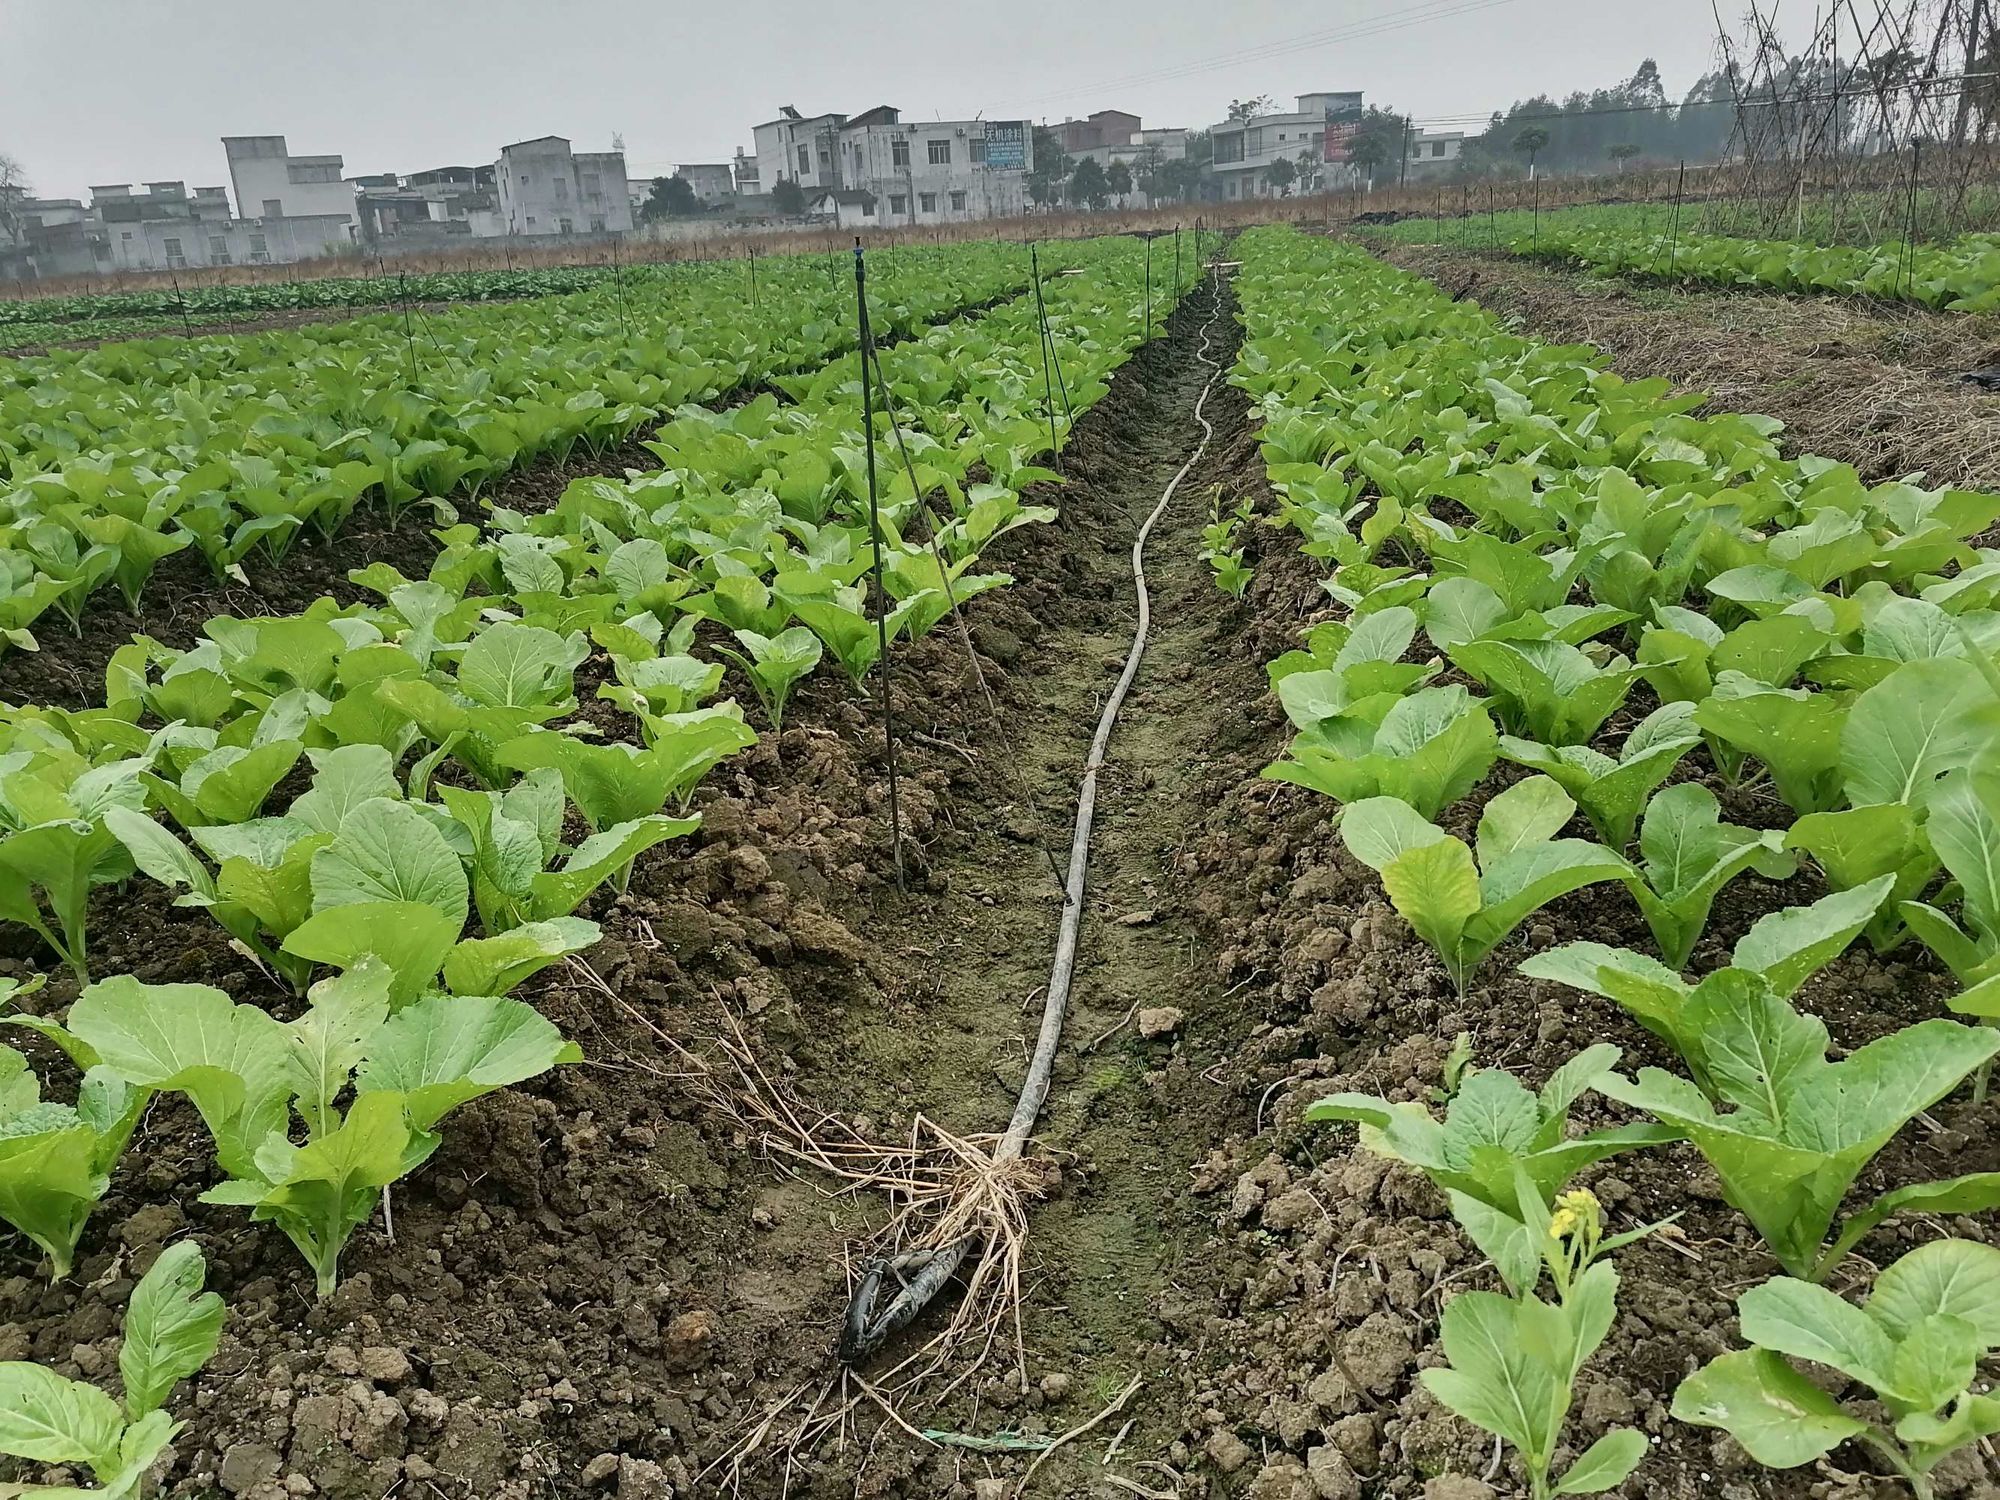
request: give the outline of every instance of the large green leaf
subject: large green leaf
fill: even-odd
[[[176,1382],[201,1370],[217,1349],[225,1310],[219,1295],[201,1291],[206,1269],[201,1253],[194,1241],[182,1240],[168,1247],[135,1286],[128,1308],[120,1357],[127,1413],[134,1421],[162,1407]]]
[[[1770,1351],[1755,1349],[1724,1354],[1682,1382],[1675,1394],[1671,1411],[1676,1420],[1727,1430],[1757,1462],[1773,1468],[1793,1468],[1813,1461],[1865,1429],[1865,1424],[1845,1414],[1834,1400]]]
[[[434,822],[407,803],[375,798],[352,809],[343,820],[333,842],[312,857],[312,884],[315,913],[351,903],[411,903],[430,906],[442,914],[455,931],[463,927],[469,908],[469,884],[462,864]]]
[[[426,1133],[451,1109],[486,1092],[534,1077],[555,1066],[581,1060],[581,1051],[529,1006],[513,1000],[474,996],[433,996],[395,1014],[374,1037],[369,1057],[356,1076],[361,1094],[391,1090],[405,1098],[413,1127]]]

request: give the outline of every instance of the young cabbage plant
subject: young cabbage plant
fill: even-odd
[[[820,641],[809,628],[793,626],[771,637],[747,629],[734,633],[744,652],[718,646],[718,651],[733,661],[747,675],[776,733],[781,731],[785,706],[795,684],[817,666],[825,651]]]
[[[1940,868],[1927,834],[1909,804],[1892,802],[1811,814],[1796,820],[1784,836],[1785,847],[1809,856],[1834,892],[1848,891],[1887,878],[1889,891],[1865,933],[1877,952],[1888,952],[1905,934],[1902,904],[1916,899]]]
[[[1632,728],[1616,759],[1585,745],[1550,746],[1509,735],[1498,740],[1498,756],[1549,776],[1574,798],[1606,846],[1623,852],[1629,845],[1646,801],[1701,738],[1693,723],[1693,704],[1669,702]]]
[[[517,771],[551,770],[560,776],[560,784],[594,831],[658,812],[669,803],[684,808],[700,780],[726,757],[757,743],[734,700],[677,714],[644,717],[645,750],[619,742],[600,744],[558,731],[538,730],[505,743],[495,753],[498,765]]]
[[[122,1405],[92,1384],[66,1379],[47,1367],[27,1362],[0,1362],[0,1453],[43,1465],[72,1465],[88,1469],[100,1488],[6,1486],[9,1493],[52,1500],[126,1500],[139,1494],[150,1470],[184,1426],[162,1410],[177,1383],[199,1372],[215,1354],[226,1311],[218,1295],[202,1290],[206,1268],[197,1244],[183,1239],[164,1250],[133,1288],[127,1307],[119,1360],[124,1389]]]
[[[719,689],[724,671],[722,664],[704,662],[690,655],[675,653],[658,656],[634,657],[614,653],[611,659],[617,683],[601,685],[597,695],[635,714],[673,714],[697,710]]]
[[[1536,775],[1494,796],[1480,816],[1476,850],[1432,825],[1405,802],[1380,796],[1350,803],[1342,815],[1341,835],[1350,853],[1381,874],[1393,906],[1440,956],[1461,993],[1483,958],[1527,918],[1549,902],[1589,884],[1628,879],[1632,868],[1622,856],[1589,841],[1554,837],[1575,813],[1575,803],[1550,779]]]
[[[1800,815],[1833,810],[1841,802],[1841,735],[1851,696],[1836,692],[1770,688],[1736,671],[1719,675],[1714,692],[1698,705],[1694,719],[1700,730],[1738,757],[1751,756],[1765,766],[1780,797]]]
[[[28,1237],[49,1256],[52,1279],[68,1277],[87,1217],[108,1188],[111,1170],[125,1148],[150,1095],[143,1089],[131,1089],[101,1066],[88,1066],[74,1107],[42,1099],[38,1080],[21,1053],[0,1045],[0,1218]],[[40,1023],[29,1018],[10,1018],[39,1031]]]
[[[433,745],[450,745],[452,754],[486,787],[500,787],[510,779],[496,757],[498,746],[573,709],[573,672],[588,654],[589,642],[581,631],[565,636],[540,627],[504,621],[488,626],[463,648],[455,678],[448,687],[424,678],[397,677],[383,681],[376,690],[389,704],[414,720]]]
[[[1511,731],[1553,747],[1587,743],[1622,704],[1642,671],[1622,655],[1598,651],[1597,655],[1558,639],[1505,639],[1484,636],[1451,649],[1451,661],[1490,690],[1500,717]]]
[[[1731,964],[1690,985],[1675,969],[1645,955],[1592,942],[1575,942],[1532,956],[1519,966],[1520,972],[1613,1000],[1680,1055],[1694,1081],[1712,1101],[1724,1098],[1708,1059],[1716,1016],[1742,1006],[1746,996],[1769,991],[1782,999],[1793,994],[1815,973],[1843,953],[1868,923],[1889,890],[1886,878],[1868,886],[1833,894],[1805,907],[1789,908],[1760,919],[1735,946]]]
[[[529,1006],[497,997],[434,995],[392,1011],[392,976],[385,964],[364,958],[345,974],[314,986],[306,1014],[289,1024],[201,985],[147,986],[124,976],[89,988],[72,1005],[66,1029],[131,1086],[184,1092],[207,1124],[228,1180],[203,1195],[204,1201],[249,1207],[255,1221],[278,1223],[314,1268],[322,1298],[335,1288],[340,1249],[378,1203],[382,1189],[420,1167],[441,1143],[435,1129],[451,1108],[580,1057],[580,1052]],[[290,1121],[295,1111],[304,1139],[296,1143]],[[335,1102],[353,1089],[345,1112]]]
[[[1699,783],[1684,783],[1659,791],[1648,804],[1640,835],[1641,863],[1628,883],[1668,967],[1676,970],[1687,964],[1720,891],[1729,881],[1752,870],[1767,879],[1780,880],[1795,872],[1795,859],[1783,851],[1781,834],[1737,827],[1721,821],[1716,797]]]
[[[1512,1297],[1481,1291],[1460,1292],[1444,1308],[1440,1329],[1447,1365],[1421,1371],[1424,1386],[1455,1414],[1506,1441],[1516,1450],[1527,1473],[1531,1500],[1602,1492],[1620,1485],[1647,1454],[1645,1434],[1630,1428],[1612,1428],[1578,1455],[1558,1477],[1551,1474],[1573,1396],[1575,1380],[1615,1322],[1618,1276],[1609,1261],[1589,1262],[1597,1247],[1587,1245],[1576,1253],[1584,1266],[1552,1302],[1531,1294]],[[1589,1235],[1598,1221],[1594,1199],[1579,1191],[1550,1217],[1543,1233],[1559,1243]]]
[[[1943,1238],[1919,1246],[1879,1273],[1862,1308],[1812,1282],[1779,1276],[1750,1289],[1738,1299],[1740,1335],[1752,1348],[1723,1354],[1681,1382],[1671,1410],[1677,1420],[1728,1431],[1758,1463],[1785,1470],[1814,1462],[1851,1439],[1870,1450],[1922,1500],[1935,1496],[1933,1474],[1943,1459],[2000,1431],[2000,1397],[1980,1389],[1979,1365],[2000,1345],[2000,1249],[1964,1240]],[[1851,1407],[1789,1362],[1793,1359],[1828,1367],[1873,1392],[1880,1412]]]
[[[1540,1224],[1578,1170],[1615,1154],[1678,1139],[1673,1129],[1647,1123],[1568,1136],[1567,1121],[1571,1106],[1617,1066],[1619,1048],[1605,1042],[1590,1047],[1558,1068],[1541,1090],[1532,1092],[1505,1070],[1481,1069],[1465,1072],[1440,1121],[1422,1104],[1355,1094],[1332,1094],[1310,1105],[1303,1118],[1309,1123],[1357,1122],[1363,1149],[1421,1170],[1447,1198],[1455,1217],[1517,1296],[1528,1296],[1539,1280],[1544,1259]],[[1530,1195],[1540,1214],[1525,1206]]]
[[[1286,675],[1278,684],[1279,697],[1300,730],[1289,747],[1287,758],[1264,769],[1265,778],[1296,784],[1348,803],[1379,796],[1401,799],[1427,819],[1465,795],[1489,771],[1495,756],[1496,734],[1484,702],[1457,685],[1420,689],[1406,698],[1380,694],[1351,705],[1340,700],[1344,679],[1326,669]]]
[[[1350,623],[1320,622],[1304,633],[1305,648],[1286,652],[1266,666],[1272,688],[1281,689],[1284,678],[1299,673],[1318,671],[1330,673],[1339,687],[1322,690],[1356,704],[1378,695],[1401,697],[1438,675],[1440,662],[1408,663],[1402,660],[1414,640],[1417,627],[1416,611],[1398,604],[1355,617]]]
[[[14,921],[30,928],[83,980],[88,982],[88,900],[94,887],[126,879],[133,871],[131,858],[105,821],[110,808],[141,809],[146,791],[141,776],[150,763],[150,754],[90,767],[73,755],[67,762],[41,761],[29,750],[0,754],[0,921]]]
[[[1990,769],[1958,769],[1943,776],[1931,792],[1924,833],[1937,858],[1952,878],[1945,895],[1955,894],[1959,902],[1959,921],[1931,901],[1903,900],[1897,910],[1913,932],[1946,965],[1962,985],[1972,986],[2000,972],[2000,869],[1995,862],[1995,850],[2000,848],[2000,776]]]
[[[1657,1069],[1642,1069],[1635,1081],[1613,1074],[1599,1082],[1599,1091],[1682,1132],[1714,1168],[1729,1202],[1751,1220],[1788,1274],[1815,1281],[1823,1279],[1866,1233],[1899,1211],[1976,1212],[2000,1204],[2000,1173],[1979,1173],[1884,1194],[1845,1220],[1830,1246],[1826,1241],[1847,1190],[1863,1169],[1910,1119],[1939,1101],[2000,1049],[2000,1032],[1939,1020],[1923,1021],[1861,1047],[1836,1063],[1827,1060],[1828,1030],[1818,1019],[1800,1014],[1763,983],[1740,984],[1731,1004],[1692,1003],[1707,1031],[1703,1048],[1709,1076],[1723,1109],[1689,1081]]]

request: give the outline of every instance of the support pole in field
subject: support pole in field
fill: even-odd
[[[621,328],[621,335],[629,346],[631,341],[627,319],[626,306],[622,283],[622,268],[620,262],[618,243],[615,237],[611,243],[612,266]]]
[[[1905,253],[1904,295],[1907,296],[1913,283],[1921,142],[1920,138],[1913,136],[1912,141],[1910,182],[1905,230]]]
[[[1677,259],[1678,235],[1681,218],[1685,173],[1684,159],[1679,165],[1676,182],[1676,189],[1672,217],[1667,275],[1670,283],[1677,274]]]
[[[185,337],[191,337],[191,326],[177,274],[170,272],[170,276]]]
[[[1041,349],[1045,381],[1045,409],[1047,413],[1052,464],[1060,472],[1060,453],[1056,433],[1055,410],[1056,405],[1051,364],[1051,354],[1046,315],[1043,303],[1036,245],[1030,242],[1031,274],[1039,319]]]
[[[1538,178],[1532,181],[1533,199],[1533,221],[1531,245],[1533,254],[1539,255],[1539,195],[1540,183]]]
[[[1181,228],[1177,225],[1174,232],[1175,265],[1174,272],[1174,287],[1176,298],[1181,294],[1181,277],[1182,273],[1181,260]]]
[[[748,275],[750,299],[753,310],[757,307],[759,302],[756,263],[756,252],[754,246],[749,249],[748,256]]]
[[[1151,255],[1152,236],[1148,234],[1145,240],[1145,288],[1144,311],[1144,332],[1143,341],[1150,341],[1152,334],[1151,311],[1151,290],[1152,286],[1151,267]]]
[[[873,384],[868,374],[874,351],[866,298],[864,255],[857,234],[853,253],[864,405],[864,442],[868,489],[870,531],[875,579],[875,612],[878,641],[878,681],[881,697],[887,766],[893,855],[898,890],[904,889],[898,780],[887,624],[887,593],[883,559],[873,421]]]
[[[416,389],[419,383],[419,370],[410,303],[407,292],[407,280],[405,274],[399,270],[397,281],[399,299],[402,305],[407,347],[410,361],[412,390]]]

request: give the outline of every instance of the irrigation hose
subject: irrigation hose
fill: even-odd
[[[1150,596],[1143,563],[1147,541],[1186,477],[1204,457],[1215,433],[1203,410],[1223,367],[1209,355],[1211,329],[1220,310],[1219,282],[1212,286],[1210,312],[1203,324],[1196,359],[1210,369],[1192,412],[1203,433],[1191,454],[1171,478],[1136,534],[1130,558],[1138,605],[1136,629],[1122,671],[1101,712],[1080,785],[1058,937],[1036,1047],[1007,1131],[995,1146],[992,1166],[1001,1167],[1020,1158],[1046,1099],[1065,1022],[1078,945],[1099,771],[1105,765],[1110,738],[1143,658],[1150,631]],[[972,1233],[936,1249],[909,1251],[868,1264],[848,1305],[837,1353],[848,1364],[864,1359],[915,1318],[942,1289],[982,1235]],[[875,1306],[890,1276],[899,1284],[896,1297],[878,1313]]]

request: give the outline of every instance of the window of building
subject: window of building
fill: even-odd
[[[581,173],[579,179],[580,191],[587,196],[597,196],[601,191],[601,178],[599,174],[591,173]]]
[[[283,217],[283,207],[281,199],[264,199],[263,204],[263,217]]]
[[[950,164],[952,159],[951,144],[950,139],[932,139],[927,142],[928,163],[934,166]]]
[[[891,214],[907,214],[908,200],[906,195],[898,194],[891,194],[889,200]]]
[[[1245,139],[1244,148],[1246,155],[1253,155],[1261,154],[1264,149],[1264,130],[1261,126],[1244,131]]]
[[[876,203],[872,197],[864,197],[860,206],[861,215],[866,218],[873,218],[876,214]]]
[[[603,233],[606,228],[606,220],[600,216],[593,216],[590,221],[590,228],[593,233]]]
[[[559,220],[559,229],[561,234],[568,235],[573,233],[573,221],[568,218],[563,218]]]
[[[925,214],[936,213],[936,194],[932,192],[926,192],[919,195],[920,210]]]
[[[965,210],[967,195],[965,191],[955,190],[950,193],[950,206],[953,211],[961,212]]]
[[[971,163],[975,165],[985,165],[987,157],[987,144],[984,137],[974,137],[969,143],[969,155]]]
[[[525,223],[527,227],[531,229],[535,227],[537,221],[535,217],[531,215],[526,217]]]
[[[210,259],[213,264],[222,265],[229,265],[231,261],[225,237],[209,236],[208,241]]]
[[[128,243],[132,241],[134,234],[130,231],[121,231],[121,241]]]
[[[818,156],[821,172],[825,173],[831,171],[831,156],[828,148],[822,145],[818,152]]]
[[[892,167],[896,169],[907,169],[910,164],[910,143],[904,139],[896,139],[891,142]]]
[[[811,159],[810,148],[804,144],[799,144],[796,149],[798,171],[802,176],[811,170]]]
[[[1432,144],[1432,155],[1436,158],[1441,158],[1445,156],[1446,152],[1446,145],[1443,141]]]
[[[530,174],[524,171],[520,175],[520,181],[523,186],[529,185],[530,180]]]
[[[184,268],[186,264],[181,240],[176,237],[166,237],[163,242],[168,264],[171,268]]]
[[[259,234],[252,234],[249,238],[249,248],[251,260],[256,263],[268,263],[269,259],[268,248],[266,236]]]
[[[559,200],[565,200],[568,195],[568,188],[567,179],[562,176],[556,176],[553,183],[555,197]]]

